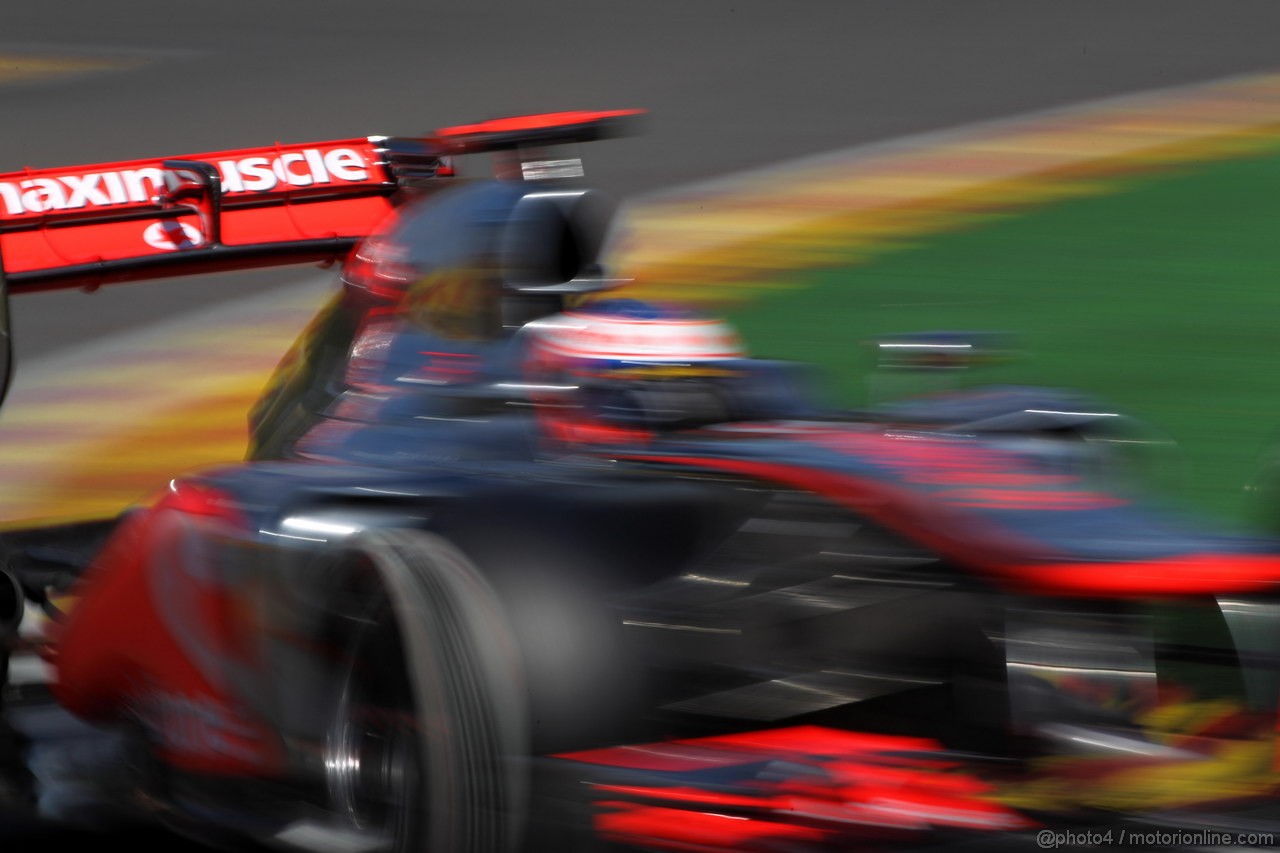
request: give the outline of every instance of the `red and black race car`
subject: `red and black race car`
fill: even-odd
[[[118,734],[110,795],[181,826],[318,849],[423,849],[481,853],[600,840],[658,850],[822,850],[999,833],[1028,842],[1052,812],[1177,810],[1187,826],[1223,826],[1189,806],[1269,794],[1277,684],[1274,588],[1280,577],[1280,543],[1225,533],[1097,483],[1097,443],[1116,418],[1056,391],[980,391],[855,417],[820,404],[802,367],[748,358],[725,324],[676,309],[596,296],[617,284],[600,265],[611,206],[578,183],[581,161],[555,147],[612,134],[632,113],[568,113],[454,128],[417,141],[373,138],[0,176],[0,258],[13,291],[290,262],[344,260],[342,289],[293,349],[251,416],[252,448],[246,463],[176,479],[162,496],[109,525],[49,643],[56,699],[73,714]],[[47,555],[18,535],[12,565],[25,595],[47,599]],[[498,180],[454,178],[453,156],[496,151]],[[894,346],[926,352],[965,344],[914,338]]]

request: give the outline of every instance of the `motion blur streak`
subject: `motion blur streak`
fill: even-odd
[[[6,483],[0,491],[0,518],[11,523],[28,517],[95,517],[113,513],[165,484],[164,471],[179,471],[197,465],[239,459],[244,453],[246,411],[269,373],[333,283],[318,278],[287,290],[239,302],[221,310],[174,321],[124,343],[109,341],[19,368],[0,430],[0,466]]]
[[[1246,153],[1276,137],[1280,122],[1280,75],[1257,75],[1089,104],[965,129],[843,151],[667,193],[632,205],[629,229],[617,243],[617,272],[637,277],[627,295],[717,303],[750,299],[754,293],[789,287],[787,271],[872,258],[914,236],[962,226],[980,215],[1083,193],[1107,193],[1106,175]],[[245,442],[244,415],[273,365],[323,296],[324,284],[318,281],[285,294],[247,301],[237,308],[155,330],[141,342],[100,346],[47,363],[21,365],[0,430],[0,524],[109,515],[166,483],[175,470],[242,457]]]
[[[965,226],[981,215],[1077,195],[1108,193],[1107,175],[1248,153],[1280,135],[1280,75],[1255,75],[1167,91],[1141,94],[854,149],[806,159],[726,181],[715,181],[661,196],[631,211],[631,233],[621,246],[619,268],[638,279],[630,291],[643,298],[673,298],[715,303],[748,299],[753,290],[787,288],[788,271],[867,260],[918,235]]]
[[[123,70],[140,66],[145,62],[141,58],[132,57],[79,56],[0,52],[0,84],[27,83],[50,79],[115,70]]]

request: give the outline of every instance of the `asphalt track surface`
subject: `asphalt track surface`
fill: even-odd
[[[1076,0],[795,0],[789,4],[758,0],[558,0],[530,3],[478,0],[466,3],[311,0],[228,0],[215,4],[178,0],[51,0],[0,5],[0,171],[364,134],[407,134],[484,117],[568,108],[646,107],[653,112],[646,137],[600,145],[588,163],[595,181],[627,196],[840,147],[1105,96],[1280,66],[1280,7],[1269,0]],[[77,293],[25,297],[12,306],[19,361],[296,278],[297,271],[128,286],[88,297]],[[24,56],[83,60],[89,71],[5,79],[4,69]]]
[[[268,0],[245,2],[48,0],[0,4],[0,171],[362,134],[406,134],[483,117],[559,109],[643,106],[652,111],[648,136],[601,145],[587,164],[597,182],[628,196],[837,148],[1111,95],[1280,67],[1280,5],[1270,2],[1155,0],[1051,2],[1024,0],[794,0],[788,4],[755,0],[557,0],[539,3],[470,2],[451,7],[431,2]],[[19,366],[73,345],[296,280],[309,270],[127,286],[96,294],[53,294],[16,299],[12,309]],[[84,836],[44,835],[39,843],[93,847],[97,842]],[[137,849],[181,849],[168,837],[131,838]],[[24,66],[55,70],[6,75],[5,68]],[[4,850],[30,845],[6,838]]]

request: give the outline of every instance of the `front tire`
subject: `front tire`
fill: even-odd
[[[346,653],[325,748],[325,777],[332,808],[346,827],[391,851],[450,851],[454,853],[507,853],[515,848],[523,831],[526,792],[526,716],[518,653],[500,602],[468,557],[438,535],[409,530],[379,530],[348,539],[337,558],[341,575],[339,611],[345,612]]]

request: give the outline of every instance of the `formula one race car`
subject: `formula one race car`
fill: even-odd
[[[1211,799],[1214,736],[1253,745],[1275,717],[1277,620],[1268,598],[1280,576],[1280,544],[1225,534],[1092,482],[1091,443],[1063,441],[1110,419],[1054,391],[973,392],[854,418],[818,403],[803,367],[751,358],[726,324],[679,309],[595,296],[616,286],[600,265],[611,206],[574,182],[581,163],[548,147],[607,136],[631,113],[577,113],[490,122],[415,140],[353,140],[0,177],[0,250],[11,289],[94,284],[191,271],[338,258],[365,233],[344,264],[342,289],[290,353],[252,414],[249,462],[174,480],[164,495],[121,518],[74,589],[75,602],[50,640],[57,700],[74,714],[117,732],[121,755],[110,793],[181,826],[324,850],[414,849],[490,853],[590,836],[661,850],[811,850],[1037,826],[1053,798],[1083,808],[1183,808],[1196,798],[1137,795],[1087,798],[1028,758],[1071,754],[1073,777],[1102,778],[1118,756],[1167,782],[1193,763],[1198,797]],[[454,155],[498,152],[499,180],[452,178]],[[1268,792],[1270,775],[1234,764],[1232,797]],[[26,594],[41,599],[45,586],[19,557],[12,561]],[[1187,721],[1211,701],[1223,717],[1210,732]]]

